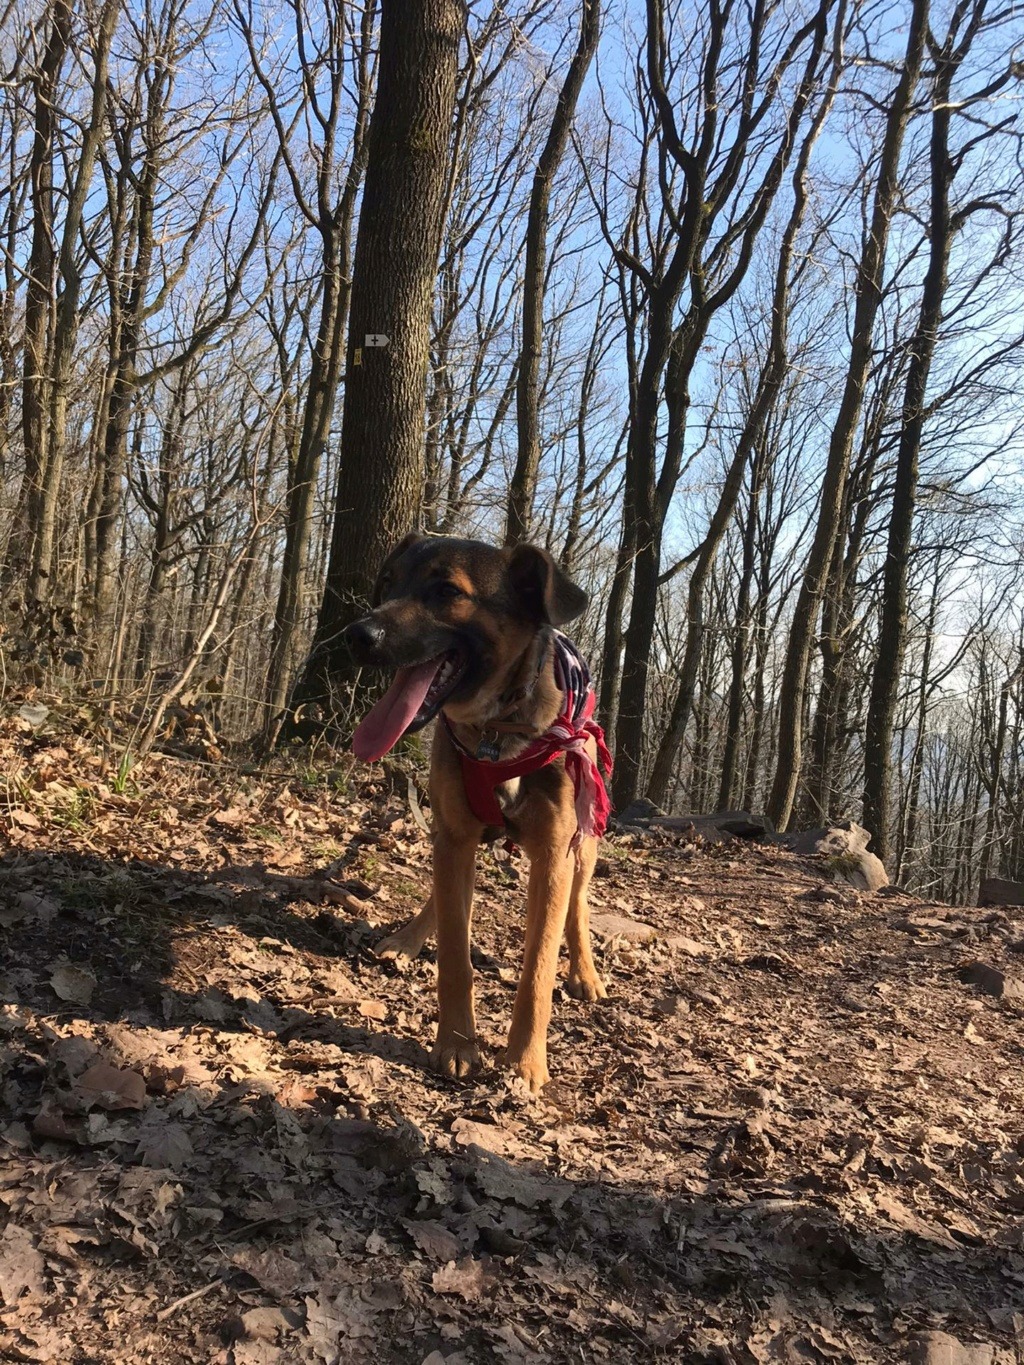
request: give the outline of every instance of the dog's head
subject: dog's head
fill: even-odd
[[[373,611],[347,628],[344,636],[356,660],[365,665],[397,668],[398,673],[389,691],[360,724],[353,739],[353,750],[367,762],[383,756],[403,734],[421,729],[445,706],[456,719],[472,717],[475,703],[500,692],[505,678],[543,625],[559,626],[583,613],[588,596],[568,579],[545,550],[527,545],[501,549],[475,541],[410,534],[392,551],[381,568],[373,594]]]

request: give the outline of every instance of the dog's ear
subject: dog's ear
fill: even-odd
[[[385,588],[393,567],[396,562],[411,546],[424,538],[419,532],[410,532],[391,550],[385,559],[378,574],[371,596],[371,605],[374,609],[380,605],[385,592]]]
[[[533,620],[556,626],[569,622],[583,613],[588,603],[588,595],[569,579],[546,550],[530,545],[518,545],[511,552],[508,568],[508,579],[513,595]]]

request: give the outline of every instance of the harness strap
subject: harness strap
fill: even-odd
[[[584,837],[602,837],[611,809],[602,771],[586,751],[587,740],[595,740],[600,766],[609,775],[613,765],[601,727],[591,718],[597,703],[586,666],[574,644],[559,632],[554,632],[554,660],[556,681],[565,698],[563,712],[549,728],[515,757],[504,761],[477,756],[459,740],[446,716],[442,716],[449,737],[459,754],[467,799],[473,814],[487,826],[503,826],[506,821],[495,793],[495,787],[540,769],[564,754],[567,775],[573,781],[577,827],[570,846],[577,851]]]

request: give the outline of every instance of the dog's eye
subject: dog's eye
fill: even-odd
[[[439,600],[453,600],[464,595],[461,589],[454,583],[449,581],[445,581],[436,584],[433,589],[433,596]]]

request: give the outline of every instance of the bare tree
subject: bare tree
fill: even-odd
[[[314,501],[322,454],[327,443],[343,366],[351,285],[352,226],[366,162],[368,129],[375,81],[376,3],[368,3],[358,12],[343,0],[331,0],[318,19],[304,0],[290,4],[298,72],[292,72],[288,58],[268,67],[250,0],[234,0],[235,18],[266,99],[296,205],[303,220],[316,232],[319,244],[317,320],[311,347],[301,421],[290,457],[284,543],[270,659],[264,737],[272,743],[282,719],[294,666],[299,633],[304,617]],[[347,119],[350,130],[346,168],[342,164],[341,139]],[[313,185],[307,185],[303,162],[314,166]]]
[[[62,69],[73,41],[73,13],[66,0],[54,0],[48,14],[49,34],[34,80],[35,114],[31,170],[32,240],[26,301],[23,392],[22,402],[25,466],[22,502],[29,541],[24,562],[26,605],[31,613],[49,599],[69,400],[78,333],[82,278],[79,239],[104,126],[110,52],[119,7],[116,0],[106,0],[93,19],[88,55],[91,62],[89,105],[81,124],[74,175],[64,191],[60,217],[55,207],[54,170]]]
[[[790,819],[800,773],[807,680],[815,617],[823,593],[837,537],[845,482],[871,361],[872,334],[880,299],[889,231],[899,191],[900,154],[918,83],[928,24],[928,0],[913,0],[907,35],[907,43],[899,75],[888,101],[870,224],[863,244],[855,285],[855,306],[848,367],[841,400],[831,437],[821,497],[819,517],[790,628],[784,675],[777,764],[767,810],[778,829],[785,829]]]
[[[930,185],[928,228],[929,254],[916,327],[910,345],[884,569],[880,622],[866,723],[863,819],[881,859],[887,860],[891,845],[891,753],[901,668],[907,633],[907,585],[917,491],[919,458],[926,417],[927,388],[939,334],[953,240],[977,213],[1005,212],[998,197],[975,197],[952,212],[950,200],[953,183],[968,154],[966,147],[952,156],[950,144],[951,126],[956,115],[970,118],[970,150],[975,151],[999,129],[985,126],[976,109],[1012,80],[1013,63],[981,89],[952,98],[953,85],[975,42],[985,33],[986,0],[958,0],[942,41],[928,31],[928,46],[934,69],[931,76]],[[997,257],[1006,253],[1005,233],[997,248]]]
[[[662,0],[648,0],[645,78],[658,132],[657,156],[663,235],[648,266],[619,241],[610,243],[622,263],[639,281],[646,299],[646,345],[635,383],[627,459],[620,565],[610,610],[604,668],[613,675],[619,670],[618,622],[614,618],[624,604],[628,574],[633,594],[621,654],[621,689],[606,677],[605,688],[620,691],[615,728],[615,800],[623,806],[636,794],[643,754],[644,720],[665,521],[683,467],[692,376],[714,316],[733,297],[746,275],[757,240],[796,145],[808,106],[816,96],[832,3],[822,0],[805,21],[792,28],[766,7],[750,13],[750,31],[734,33],[732,5],[710,7],[702,48],[687,55],[700,115],[690,127],[681,121],[666,85],[679,64],[670,54]],[[663,376],[668,419],[662,443],[659,423]],[[675,317],[685,289],[686,305],[680,322]]]
[[[411,13],[396,0],[382,0],[377,97],[369,124],[366,176],[353,265],[350,333],[336,508],[327,578],[311,655],[295,695],[296,702],[328,702],[335,680],[352,671],[339,634],[367,599],[376,568],[389,549],[418,518],[423,488],[423,436],[432,290],[443,226],[449,145],[463,12],[458,0],[426,0]]]
[[[648,785],[648,797],[659,804],[665,797],[678,750],[690,716],[705,637],[703,594],[721,542],[736,507],[747,463],[761,436],[767,418],[781,391],[789,362],[787,338],[791,276],[794,270],[794,252],[807,204],[807,177],[812,151],[831,108],[843,64],[841,11],[835,30],[832,70],[825,92],[802,140],[793,176],[793,201],[780,245],[770,308],[770,330],[765,361],[723,482],[718,503],[702,542],[673,572],[686,563],[692,564],[687,592],[687,633],[685,650],[679,673],[679,688],[668,725],[659,744]],[[802,273],[815,246],[812,240],[795,273]]]
[[[583,0],[579,40],[558,97],[549,132],[534,175],[527,228],[522,296],[522,335],[517,380],[518,455],[510,483],[504,543],[513,544],[528,539],[540,456],[538,389],[542,342],[549,207],[554,179],[566,147],[584,79],[598,45],[601,13],[600,0]]]

